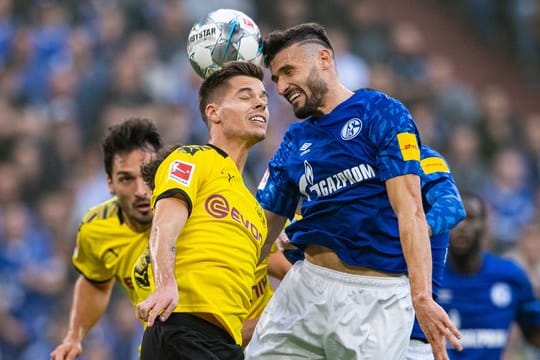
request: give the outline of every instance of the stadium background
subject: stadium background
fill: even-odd
[[[351,88],[370,87],[383,90],[406,102],[419,126],[424,142],[441,151],[448,159],[461,190],[474,190],[484,195],[491,205],[492,232],[490,246],[495,252],[514,257],[526,267],[540,296],[540,63],[540,0],[274,0],[87,0],[0,0],[0,359],[44,359],[65,334],[75,272],[70,263],[78,223],[85,210],[108,197],[99,141],[108,125],[130,116],[146,116],[156,121],[167,143],[206,143],[206,131],[197,111],[197,90],[200,83],[187,62],[185,49],[187,34],[194,21],[213,9],[228,7],[244,11],[257,21],[263,32],[313,20],[325,24],[336,47],[336,57],[342,79]],[[86,340],[84,359],[136,359],[140,331],[129,302],[116,291],[108,313]],[[250,157],[245,174],[252,189],[293,116],[288,106],[271,91],[271,121],[268,139],[256,147]],[[515,338],[507,359],[533,359],[535,355]]]

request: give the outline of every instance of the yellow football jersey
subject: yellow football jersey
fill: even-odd
[[[132,273],[135,263],[148,245],[150,229],[140,233],[133,230],[123,221],[122,214],[115,197],[89,210],[84,216],[78,231],[77,244],[72,257],[73,266],[86,278],[95,282],[104,282],[114,278],[120,283],[127,293],[130,300],[134,306],[142,300],[135,291],[132,280]]]
[[[252,296],[251,305],[246,319],[253,319],[260,316],[273,295],[274,291],[271,285],[268,273],[268,268],[269,256],[255,268],[255,281],[252,287]],[[272,247],[271,253],[275,253],[278,249],[276,243]]]
[[[155,179],[155,187],[152,197],[152,207],[159,199],[180,194],[185,198],[189,208],[189,217],[177,241],[177,252],[175,272],[179,291],[179,302],[174,312],[200,312],[213,314],[239,345],[242,342],[241,329],[249,308],[255,268],[260,252],[260,248],[267,235],[267,224],[263,210],[244,183],[241,175],[234,161],[221,150],[211,145],[203,146],[182,146],[171,153],[158,168]]]

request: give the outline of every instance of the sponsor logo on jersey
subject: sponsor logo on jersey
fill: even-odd
[[[256,284],[252,286],[252,301],[258,298],[264,294],[268,280],[268,276],[264,276],[262,280],[261,280]]]
[[[307,142],[306,142],[299,148],[300,152],[300,156],[302,156],[310,152],[311,150],[309,149],[312,144],[313,143]]]
[[[211,216],[217,219],[222,219],[229,218],[242,225],[255,240],[259,242],[262,241],[262,235],[258,228],[235,207],[230,205],[228,201],[224,196],[217,194],[213,194],[206,199],[205,204],[205,211]]]
[[[508,284],[499,282],[500,283],[495,283],[492,287],[490,291],[490,297],[493,304],[500,308],[507,307],[511,303],[512,299],[512,293],[510,288]]]
[[[506,330],[502,329],[461,329],[461,317],[459,311],[456,309],[449,309],[448,314],[451,320],[459,330],[462,335],[460,342],[463,345],[464,349],[485,348],[500,348],[506,346],[507,337],[508,335]]]
[[[362,128],[362,123],[360,119],[358,118],[350,118],[345,124],[342,128],[340,134],[341,138],[344,140],[350,140],[356,137],[360,132]]]
[[[404,161],[415,160],[420,161],[420,150],[418,144],[416,135],[412,133],[397,133],[397,138],[400,150]]]
[[[446,163],[443,159],[436,157],[429,157],[421,160],[421,165],[423,172],[427,175],[438,172],[442,172],[449,173],[450,171]]]
[[[305,172],[299,179],[299,192],[304,195],[308,201],[311,201],[313,196],[315,198],[324,197],[332,194],[339,190],[346,188],[351,185],[375,178],[376,176],[375,170],[368,164],[360,164],[336,173],[316,182],[314,180],[314,174],[312,166],[310,165],[308,161],[304,161]]]
[[[503,329],[460,329],[462,336],[460,342],[464,349],[497,348],[503,348],[506,346],[508,335],[507,331]]]
[[[174,180],[186,186],[189,186],[195,166],[194,164],[189,163],[178,160],[171,163],[169,170],[169,178]]]

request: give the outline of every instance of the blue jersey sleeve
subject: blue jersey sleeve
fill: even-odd
[[[518,271],[516,271],[517,275],[518,286],[517,286],[519,302],[517,311],[516,320],[519,326],[523,330],[529,328],[540,328],[540,302],[535,297],[532,285],[525,271],[516,264]]]
[[[422,177],[422,191],[424,199],[427,203],[426,210],[426,219],[432,230],[432,235],[440,235],[448,232],[458,224],[465,216],[465,210],[458,190],[448,165],[441,154],[426,146],[421,146],[422,158],[421,164],[423,172]]]
[[[289,130],[285,135],[283,140],[280,146],[270,161],[266,172],[257,189],[256,198],[264,209],[286,217],[290,219],[294,218],[295,211],[300,197],[297,186],[290,179],[287,169],[287,159],[293,145]]]
[[[420,143],[417,129],[407,108],[399,101],[381,93],[368,105],[366,113],[371,114],[369,134],[370,141],[373,143],[378,151],[377,156],[377,164],[379,171],[379,176],[382,181],[395,177],[407,174],[421,174],[420,163]]]

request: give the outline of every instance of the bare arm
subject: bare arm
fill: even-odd
[[[292,265],[287,259],[284,255],[282,251],[276,251],[275,253],[271,253],[268,264],[268,274],[280,280],[282,280],[285,275],[291,267]]]
[[[277,214],[269,211],[265,211],[266,216],[268,224],[268,235],[263,245],[261,250],[261,254],[259,259],[259,263],[267,257],[270,253],[273,244],[281,232],[286,221],[286,217]]]
[[[58,360],[62,359],[73,360],[82,353],[82,341],[86,335],[100,319],[104,313],[108,305],[113,287],[114,279],[104,283],[93,283],[80,275],[74,287],[73,302],[70,314],[70,322],[68,331],[63,341],[51,354],[51,359]]]
[[[432,298],[431,273],[432,269],[431,248],[428,233],[428,228],[421,201],[420,184],[420,178],[415,175],[403,175],[386,181],[387,190],[391,204],[398,218],[399,232],[404,255],[407,264],[411,289],[412,302],[420,325],[432,347],[435,358],[444,360],[448,359],[445,343],[445,337],[457,348],[462,349],[457,339],[459,332],[446,313]]]
[[[172,197],[161,199],[156,203],[150,238],[149,239],[151,260],[155,283],[155,292],[142,302],[137,305],[137,312],[140,319],[148,321],[148,326],[152,326],[158,315],[161,321],[165,321],[175,309],[178,302],[178,289],[175,275],[176,253],[176,241],[186,222],[188,217],[188,206],[183,198],[178,198]]]

